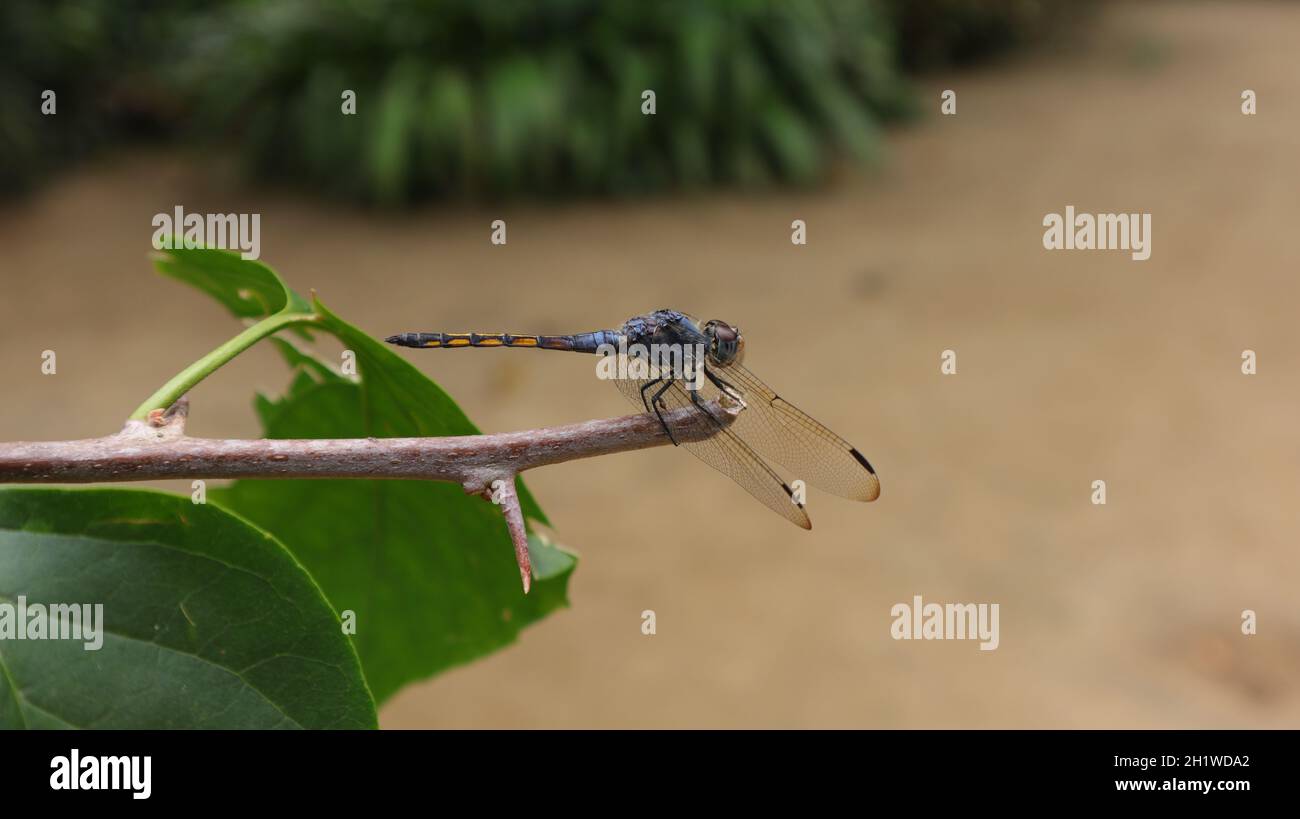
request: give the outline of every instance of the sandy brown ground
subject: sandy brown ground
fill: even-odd
[[[529,477],[562,538],[585,556],[572,585],[572,607],[528,631],[516,647],[402,692],[381,711],[384,727],[527,726],[1223,727],[1300,725],[1300,547],[1297,522],[1297,183],[1300,98],[1294,47],[1300,6],[1235,3],[1111,8],[1079,48],[925,82],[928,97],[956,88],[959,113],[891,133],[889,161],[876,174],[851,174],[820,194],[699,198],[634,204],[436,208],[391,219],[236,186],[217,167],[143,155],[78,169],[0,216],[4,296],[0,306],[0,439],[75,437],[106,433],[164,378],[232,334],[231,321],[196,293],[153,278],[145,259],[152,214],[173,209],[262,212],[264,259],[376,336],[409,329],[592,330],[662,305],[735,321],[748,333],[751,368],[868,453],[883,478],[883,498],[871,507],[812,494],[813,532],[797,531],[685,453],[664,449],[548,468]],[[588,360],[521,350],[413,354],[485,430],[509,430],[626,412],[618,391],[594,382]],[[1151,211],[1154,255],[1142,264],[1119,252],[1051,253],[1041,248],[1042,216],[1071,204],[1084,211]],[[281,389],[285,374],[270,351],[258,348],[196,391],[191,429],[198,435],[254,435],[250,391]],[[1001,648],[981,653],[972,642],[894,642],[889,607],[916,594],[935,602],[999,602]],[[508,220],[509,246],[488,244],[489,221]],[[58,350],[59,376],[38,375],[39,352]],[[791,246],[789,222],[807,220],[810,245]],[[1238,112],[1243,87],[1259,92],[1258,116]],[[1242,349],[1258,351],[1259,375],[1240,374]],[[958,375],[939,375],[943,349],[958,351]],[[1240,636],[1240,613],[1258,612],[1259,635]],[[641,610],[657,611],[658,635],[640,634]],[[1108,481],[1108,505],[1090,503],[1092,480]]]

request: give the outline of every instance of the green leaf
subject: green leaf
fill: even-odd
[[[272,536],[213,506],[154,491],[107,489],[19,489],[0,490],[0,604],[15,618],[19,597],[32,604],[102,604],[102,647],[87,651],[83,640],[0,640],[0,728],[375,728],[375,706],[341,622],[303,567]],[[50,617],[39,617],[49,634]]]
[[[499,509],[450,483],[388,480],[241,480],[209,496],[277,534],[312,573],[337,609],[354,611],[358,622],[355,643],[375,698],[381,703],[403,685],[489,653],[513,642],[522,628],[567,604],[567,581],[576,563],[575,557],[534,536],[530,541],[536,581],[529,595],[522,594],[510,539]],[[280,399],[260,397],[258,406],[267,438],[430,436],[472,434],[478,431],[444,392],[400,357],[317,304],[325,328],[356,354],[361,382],[347,379],[281,341],[276,342],[296,372],[289,393]],[[520,480],[517,484],[525,516],[544,523],[542,512]]]
[[[220,302],[238,318],[262,318],[283,312],[310,315],[310,306],[305,299],[296,293],[269,267],[257,261],[243,259],[237,253],[201,248],[184,248],[174,240],[172,249],[163,251],[155,266],[162,274],[198,288]]]
[[[499,509],[480,498],[467,496],[458,485],[425,481],[365,480],[275,480],[239,480],[226,489],[211,489],[208,496],[272,532],[308,568],[338,612],[354,611],[358,627],[354,641],[375,700],[382,702],[403,685],[476,658],[511,643],[523,627],[567,604],[567,580],[577,562],[573,556],[542,540],[532,540],[536,582],[529,595],[522,595],[512,542]],[[313,317],[311,328],[332,334],[355,355],[360,379],[347,378],[283,340],[272,338],[295,373],[284,398],[257,397],[256,406],[267,438],[435,437],[478,434],[478,430],[446,393],[391,349],[314,302],[301,308]],[[225,276],[264,295],[278,288],[289,305],[297,298],[271,269],[228,252],[212,250],[172,250],[158,266],[171,276],[196,285],[230,306],[233,291]],[[515,481],[525,519],[548,522],[521,480]],[[232,312],[247,316],[246,302]]]

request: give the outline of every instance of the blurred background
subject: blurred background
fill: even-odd
[[[104,435],[168,377],[233,334],[230,319],[200,295],[154,276],[148,260],[156,212],[260,212],[262,260],[376,337],[407,330],[569,332],[616,326],[628,316],[666,305],[741,326],[753,371],[865,451],[882,477],[883,497],[868,507],[811,492],[812,533],[790,527],[694,458],[666,448],[550,467],[527,475],[560,540],[583,555],[564,610],[500,653],[400,692],[380,713],[384,727],[1259,727],[1300,725],[1300,560],[1296,552],[1297,378],[1295,187],[1300,110],[1293,43],[1300,6],[1266,2],[1076,3],[954,0],[761,3],[431,2],[80,2],[6,2],[0,12],[0,440]],[[628,405],[578,357],[485,350],[410,354],[488,432],[624,414]],[[252,391],[280,392],[288,376],[270,348],[255,347],[194,392],[190,431],[205,436],[256,436]],[[1151,212],[1152,259],[1134,263],[1125,252],[1047,253],[1041,219],[1070,205],[1087,212]],[[929,602],[998,602],[1002,643],[892,641],[890,607],[920,594]],[[39,374],[44,349],[58,351],[59,378]],[[1258,352],[1259,375],[1241,375],[1241,350]],[[489,243],[492,220],[507,220],[508,245]],[[57,115],[40,115],[40,92],[57,90]],[[1242,610],[1258,612],[1259,634],[1241,636]],[[942,350],[958,352],[957,375],[939,374]],[[956,116],[938,114],[943,89],[957,92]],[[357,115],[340,114],[340,90],[356,91]],[[808,245],[791,245],[791,220],[807,222]],[[1242,90],[1257,92],[1259,114],[1242,116]],[[1090,503],[1095,479],[1108,481],[1108,504]],[[657,635],[640,633],[644,609],[657,612]],[[642,115],[643,89],[656,91],[656,114]]]

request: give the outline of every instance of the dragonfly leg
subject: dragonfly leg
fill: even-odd
[[[660,376],[646,382],[640,389],[640,393],[646,412],[651,412],[652,408],[650,403],[646,397],[646,391],[651,387],[663,380],[663,376]]]
[[[674,446],[679,445],[671,429],[664,419],[662,412],[662,397],[665,392],[674,385],[674,381],[670,378],[665,378],[665,384],[656,392],[651,401],[656,415],[660,421]]]
[[[699,394],[699,390],[688,390],[692,402],[695,406],[703,414],[721,431],[725,430],[725,426],[713,414],[706,405]]]
[[[665,390],[671,385],[671,381],[658,391],[652,399],[647,399],[646,393],[648,389],[665,380],[665,376],[661,375],[647,382],[639,389],[646,412],[653,412],[659,420],[670,440],[676,447],[677,443],[671,429],[664,419],[658,405],[659,400]]]
[[[739,391],[731,384],[717,375],[705,365],[704,372],[706,376],[713,384],[736,400],[742,400]]]

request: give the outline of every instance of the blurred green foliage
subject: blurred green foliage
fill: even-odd
[[[900,111],[905,101],[884,24],[874,6],[860,2],[751,2],[540,0],[485,3],[468,0],[383,0],[367,4],[333,0],[299,7],[240,8],[199,63],[206,130],[235,126],[258,172],[311,184],[368,200],[395,202],[431,195],[529,193],[629,193],[721,183],[810,182],[821,176],[833,149],[866,159],[874,153],[880,115]],[[356,91],[358,115],[340,116],[340,91]],[[643,90],[654,90],[656,114],[643,115]]]
[[[975,62],[1064,32],[1087,16],[1095,5],[1091,0],[887,0],[891,24],[903,46],[899,52],[900,63],[909,70],[925,69]]]
[[[632,2],[628,0],[294,0],[271,4],[238,0],[158,2],[147,0],[7,0],[0,10],[0,188],[14,188],[114,136],[150,132],[236,145],[251,173],[363,201],[396,204],[424,198],[518,194],[635,194],[670,188],[816,182],[839,155],[868,160],[877,154],[880,124],[912,110],[904,68],[966,59],[1040,35],[1061,0],[757,0]],[[58,118],[40,116],[40,91],[59,91]],[[356,116],[341,113],[343,89],[356,92]],[[655,115],[642,114],[644,90],[655,91]]]
[[[119,136],[157,133],[163,120],[179,114],[179,104],[159,78],[179,47],[174,31],[179,22],[206,6],[199,0],[3,0],[0,4],[0,192],[24,189],[58,166],[83,157],[108,140]],[[48,116],[41,113],[43,91],[55,91],[56,114]]]

